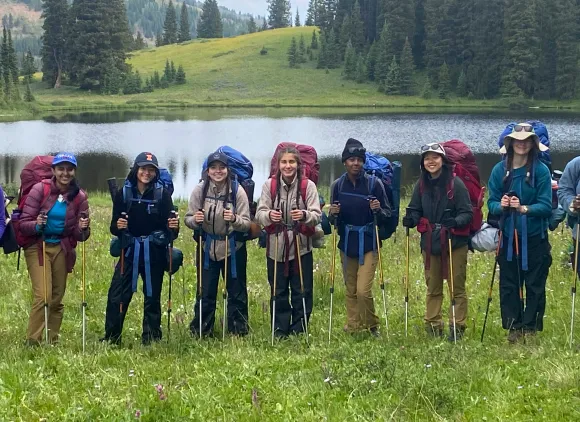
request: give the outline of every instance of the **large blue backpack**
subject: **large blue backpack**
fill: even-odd
[[[543,122],[536,120],[528,120],[527,123],[531,124],[533,128],[535,133],[539,138],[541,143],[548,147],[550,147],[549,137],[547,128]],[[508,135],[512,133],[514,126],[518,123],[512,122],[508,124],[499,137],[498,141],[498,145],[500,148],[504,146],[504,138]],[[546,151],[540,152],[539,157],[542,162],[547,165],[550,170],[552,169],[551,163],[552,163],[550,152],[550,150]]]
[[[386,224],[379,226],[379,236],[381,240],[385,240],[391,237],[398,227],[399,217],[401,180],[402,164],[398,161],[389,161],[386,157],[366,152],[366,160],[363,168],[370,177],[369,180],[370,184],[369,189],[372,193],[376,177],[381,181],[390,204],[392,213]]]

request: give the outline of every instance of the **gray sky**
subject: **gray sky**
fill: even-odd
[[[263,16],[266,15],[267,5],[266,0],[218,0],[218,4],[227,8],[247,13],[251,13],[255,15],[259,15]],[[293,17],[298,7],[302,22],[304,23],[309,0],[291,0],[291,8]]]

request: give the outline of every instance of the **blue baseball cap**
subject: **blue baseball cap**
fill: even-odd
[[[66,162],[72,164],[76,169],[77,165],[77,161],[76,158],[72,153],[62,152],[56,155],[53,159],[52,165],[53,167],[59,164],[64,163]]]

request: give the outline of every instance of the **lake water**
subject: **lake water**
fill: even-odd
[[[561,168],[580,152],[580,115],[534,113],[443,114],[391,113],[325,113],[294,110],[226,110],[192,110],[178,112],[168,111],[93,113],[74,114],[57,117],[47,117],[41,120],[0,123],[0,144],[2,148],[0,158],[0,183],[19,183],[19,173],[23,166],[32,156],[64,150],[76,153],[79,161],[79,178],[84,189],[106,191],[108,177],[125,177],[135,156],[142,151],[151,151],[157,155],[161,165],[168,167],[173,175],[177,196],[187,197],[199,179],[202,162],[207,155],[221,145],[227,144],[241,151],[253,162],[258,196],[262,184],[268,176],[270,160],[276,145],[283,141],[291,141],[313,145],[317,149],[321,163],[321,183],[328,184],[342,173],[343,168],[339,158],[346,140],[350,137],[360,139],[369,151],[384,153],[389,159],[403,161],[403,184],[410,184],[417,178],[419,166],[418,149],[425,143],[458,138],[467,143],[477,155],[483,180],[487,180],[492,167],[500,158],[497,152],[497,138],[508,122],[534,118],[543,120],[549,129],[554,169]]]

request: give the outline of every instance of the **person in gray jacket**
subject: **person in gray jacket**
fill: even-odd
[[[572,230],[572,236],[574,240],[576,240],[578,234],[578,229],[580,206],[580,157],[576,157],[567,164],[558,185],[558,199],[561,206],[568,213],[568,224]],[[576,247],[576,241],[574,242],[574,247]]]

